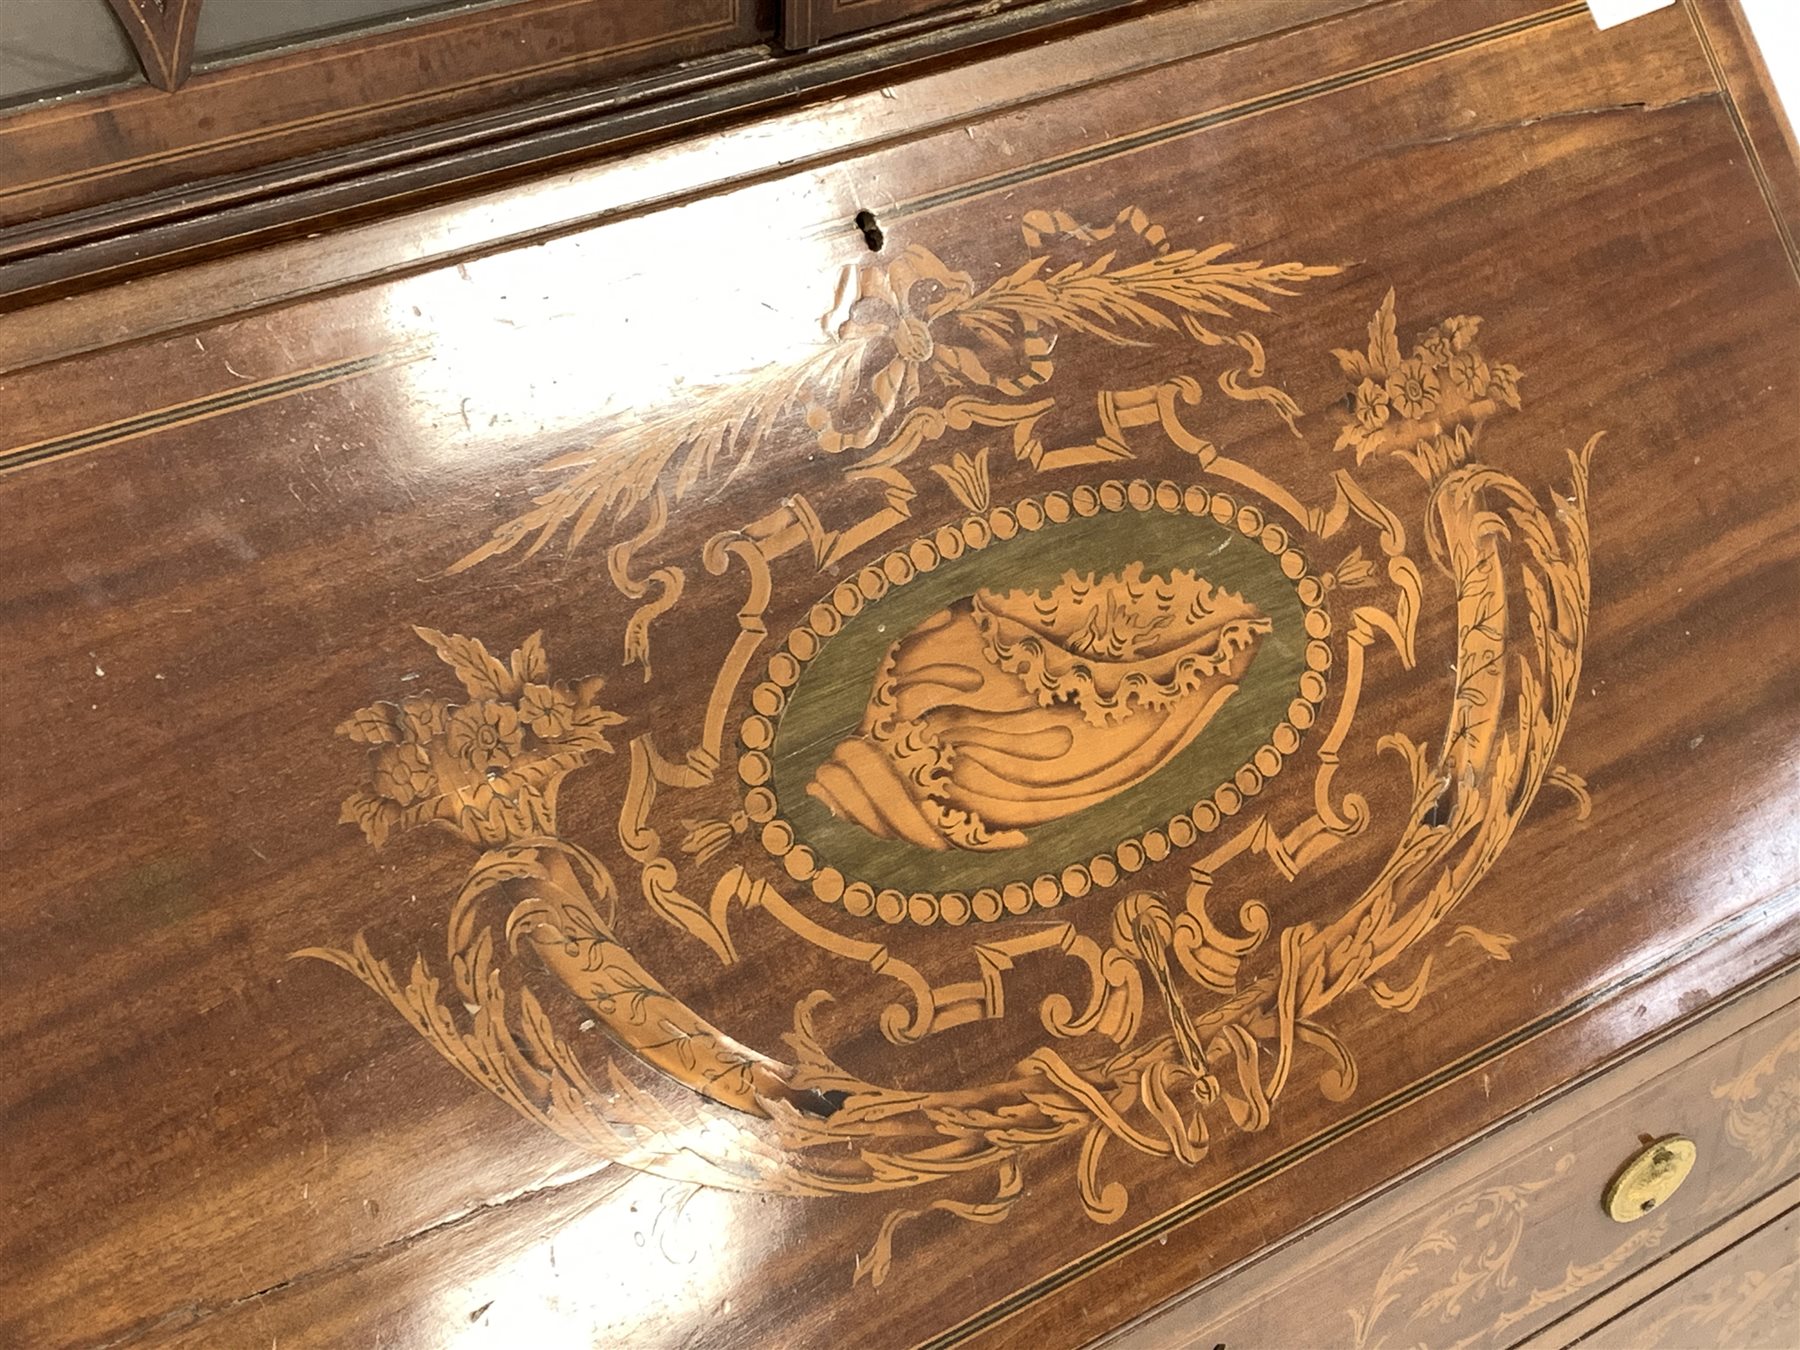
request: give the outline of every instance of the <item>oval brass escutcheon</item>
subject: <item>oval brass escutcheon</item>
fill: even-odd
[[[1670,1135],[1652,1142],[1626,1163],[1609,1184],[1603,1198],[1604,1208],[1615,1221],[1627,1223],[1641,1219],[1667,1202],[1687,1178],[1697,1158],[1697,1147],[1693,1141],[1681,1135]]]

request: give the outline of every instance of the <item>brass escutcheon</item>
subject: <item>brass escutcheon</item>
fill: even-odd
[[[1639,1220],[1668,1201],[1687,1178],[1697,1158],[1697,1147],[1693,1141],[1681,1135],[1671,1135],[1652,1141],[1625,1164],[1608,1185],[1603,1197],[1604,1208],[1615,1221],[1627,1223]]]

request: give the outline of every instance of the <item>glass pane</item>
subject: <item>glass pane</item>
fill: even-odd
[[[105,0],[0,0],[0,106],[142,80],[136,56]]]
[[[475,8],[512,0],[203,0],[196,35],[196,62],[247,55],[296,42],[385,26],[412,19]],[[12,1],[0,0],[0,7]]]

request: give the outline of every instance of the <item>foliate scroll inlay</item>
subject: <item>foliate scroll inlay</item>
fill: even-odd
[[[1793,1344],[1794,1329],[1800,1325],[1800,1260],[1766,1269],[1730,1270],[1707,1279],[1705,1270],[1676,1286],[1676,1291],[1666,1295],[1655,1315],[1632,1321],[1629,1332],[1632,1348],[1655,1347],[1671,1350],[1784,1350]],[[1623,1344],[1603,1333],[1596,1340],[1597,1345]]]
[[[448,567],[453,574],[563,544],[582,619],[506,646],[420,627],[458,685],[354,711],[339,729],[370,757],[342,815],[379,847],[423,826],[473,852],[463,887],[446,901],[443,957],[397,974],[364,937],[305,953],[349,970],[471,1081],[592,1154],[683,1182],[793,1196],[916,1193],[874,1228],[857,1276],[882,1280],[903,1227],[932,1213],[994,1224],[1025,1200],[1027,1168],[1063,1170],[1090,1219],[1115,1223],[1132,1202],[1113,1160],[1197,1169],[1220,1132],[1258,1132],[1295,1102],[1353,1098],[1359,1072],[1337,1005],[1362,996],[1395,1013],[1421,1009],[1444,962],[1509,957],[1514,938],[1479,926],[1475,891],[1546,784],[1588,798],[1555,757],[1576,703],[1589,608],[1587,442],[1535,489],[1502,462],[1539,452],[1547,429],[1490,430],[1521,411],[1520,371],[1485,351],[1480,319],[1450,315],[1403,345],[1392,291],[1334,372],[1315,347],[1286,376],[1330,385],[1336,411],[1309,415],[1276,378],[1260,329],[1340,269],[1235,259],[1229,244],[1182,248],[1137,210],[1095,227],[1061,211],[1026,214],[1022,255],[982,282],[919,243],[847,274],[814,349],[605,432],[553,461],[532,507]],[[756,966],[759,1008],[792,1008],[784,1029],[721,1026],[693,1007],[704,960]],[[572,678],[548,662],[598,629],[634,671],[631,679]],[[962,1074],[925,1042],[981,1022],[1006,1064]],[[584,811],[558,809],[579,781]]]
[[[1800,1162],[1800,1028],[1784,1037],[1733,1078],[1712,1088],[1712,1097],[1726,1106],[1726,1139],[1750,1158],[1753,1167],[1739,1184],[1710,1203],[1709,1209],[1728,1212],[1757,1197],[1770,1185],[1791,1176]]]
[[[1576,1162],[1573,1154],[1563,1156],[1548,1174],[1477,1191],[1427,1222],[1413,1241],[1398,1249],[1383,1269],[1367,1301],[1349,1312],[1356,1350],[1380,1350],[1388,1346],[1439,1345],[1464,1350],[1479,1346],[1513,1344],[1540,1314],[1605,1281],[1639,1253],[1657,1248],[1667,1235],[1668,1218],[1665,1214],[1590,1261],[1569,1262],[1559,1280],[1536,1287],[1526,1285],[1514,1268],[1537,1207],[1555,1204]]]

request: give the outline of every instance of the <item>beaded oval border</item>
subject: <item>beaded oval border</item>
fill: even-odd
[[[971,917],[986,922],[1083,896],[1197,841],[1239,811],[1298,750],[1305,731],[1315,723],[1327,693],[1331,623],[1323,607],[1325,589],[1281,526],[1267,522],[1261,510],[1200,486],[1113,480],[988,509],[886,554],[840,584],[787,635],[785,646],[768,660],[767,678],[756,684],[740,732],[739,772],[747,817],[760,828],[760,841],[796,881],[809,882],[814,896],[860,917],[872,913],[885,922],[965,924]],[[850,615],[945,561],[1072,518],[1128,510],[1183,513],[1234,526],[1276,557],[1305,609],[1305,667],[1286,717],[1243,766],[1193,808],[1060,872],[973,890],[905,893],[846,878],[836,867],[820,865],[812,849],[796,840],[770,785],[776,723],[804,669]]]

